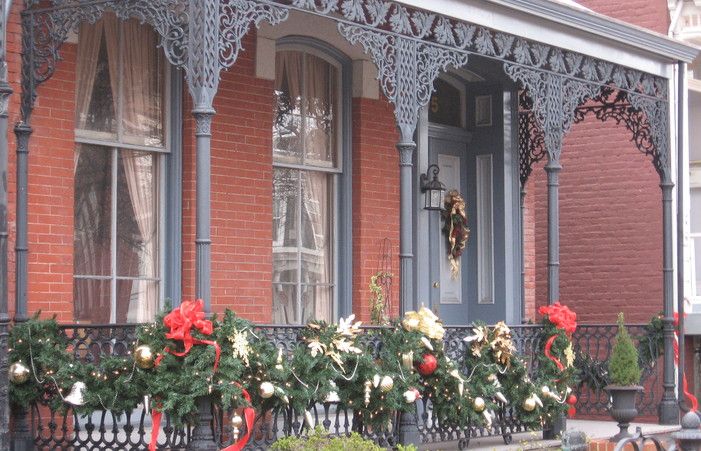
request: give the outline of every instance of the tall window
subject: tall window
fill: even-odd
[[[155,32],[133,20],[122,22],[112,15],[107,15],[94,25],[84,24],[79,30],[76,94],[74,237],[74,314],[76,321],[92,323],[142,322],[152,320],[158,307],[160,288],[159,228],[161,155],[168,151],[164,127],[165,104],[164,99],[165,65]]]
[[[273,318],[276,323],[295,324],[314,319],[332,320],[335,314],[336,269],[335,260],[336,198],[341,157],[340,152],[340,100],[341,72],[338,65],[313,53],[301,50],[277,51],[276,66],[275,97],[276,101],[273,129]]]

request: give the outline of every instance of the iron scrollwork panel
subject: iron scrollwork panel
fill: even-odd
[[[413,134],[417,124],[419,110],[429,102],[433,87],[433,83],[441,70],[445,71],[449,66],[460,67],[467,64],[468,55],[463,52],[429,44],[412,39],[397,36],[359,26],[351,25],[342,22],[338,24],[340,33],[352,44],[360,43],[378,68],[378,78],[385,96],[394,104],[397,123],[401,133],[402,141],[407,142],[413,141]]]
[[[504,63],[504,70],[511,79],[518,83],[528,91],[533,103],[532,107],[533,117],[542,131],[545,149],[552,160],[559,160],[562,148],[562,141],[564,136],[569,130],[575,119],[575,109],[587,99],[593,97],[600,89],[598,85],[566,77],[556,74],[509,63]]]
[[[533,106],[533,102],[526,90],[521,90],[519,94],[519,111],[518,115],[519,121],[518,143],[519,149],[519,170],[521,187],[524,188],[532,172],[534,164],[542,160],[546,155],[543,132],[536,121],[532,110]]]

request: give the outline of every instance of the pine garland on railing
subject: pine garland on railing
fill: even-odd
[[[401,322],[395,320],[389,327],[365,330],[350,317],[334,325],[315,320],[302,329],[291,353],[277,348],[257,331],[253,324],[228,311],[220,318],[205,319],[199,302],[184,302],[180,307],[137,329],[137,341],[129,357],[103,357],[95,364],[73,358],[74,351],[54,320],[33,320],[14,326],[10,337],[12,370],[11,403],[26,408],[35,403],[47,404],[53,411],[65,411],[70,405],[80,416],[100,409],[119,414],[147,404],[155,418],[166,412],[177,425],[196,420],[198,398],[205,397],[225,411],[248,408],[244,416],[267,411],[289,407],[304,415],[307,428],[318,426],[309,410],[315,403],[334,403],[353,410],[360,425],[374,432],[391,431],[398,412],[415,412],[415,402],[422,397],[430,401],[437,422],[444,427],[491,426],[496,417],[508,407],[525,427],[538,428],[566,406],[573,374],[567,349],[571,349],[570,332],[560,329],[552,314],[545,318],[545,336],[556,335],[549,352],[541,346],[537,372],[530,380],[525,362],[516,352],[509,328],[502,322],[493,327],[477,322],[465,340],[460,353],[447,356],[443,340],[445,331],[439,319],[428,309],[407,313]],[[553,357],[567,362],[564,370],[554,363]],[[373,341],[381,343],[377,350],[368,346]],[[250,432],[252,423],[244,429]]]

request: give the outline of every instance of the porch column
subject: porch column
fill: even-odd
[[[548,199],[548,301],[551,305],[559,300],[560,263],[559,262],[560,251],[559,246],[559,174],[562,168],[559,162],[559,156],[555,156],[550,151],[548,157],[548,162],[545,168],[547,175]]]
[[[193,109],[193,113],[196,123],[196,233],[195,241],[196,251],[196,298],[204,300],[205,312],[211,312],[211,186],[211,122],[215,111],[210,105],[200,108]]]
[[[27,310],[28,256],[28,171],[29,139],[34,129],[26,122],[18,122],[14,129],[17,143],[16,154],[16,205],[15,280],[15,297],[16,301],[15,322],[22,322],[28,319]]]
[[[413,204],[412,200],[414,187],[413,182],[413,160],[416,144],[413,140],[413,131],[401,131],[400,141],[396,146],[399,152],[400,162],[400,298],[402,313],[414,309],[413,274]]]
[[[9,324],[10,320],[8,310],[8,225],[7,216],[8,204],[7,181],[8,157],[8,104],[12,90],[7,79],[7,65],[5,61],[6,47],[6,2],[0,0],[0,24],[3,28],[0,32],[0,449],[10,449],[10,441],[9,422],[10,416],[8,392],[9,388],[8,371],[8,344]]]
[[[659,423],[664,424],[678,424],[679,418],[679,413],[676,395],[674,350],[674,288],[673,265],[673,224],[672,205],[674,184],[666,175],[660,185],[662,192],[663,222],[663,302],[664,316],[663,320],[664,348],[663,381],[663,395],[659,407]]]
[[[686,177],[687,167],[685,159],[686,135],[688,120],[686,116],[686,110],[688,103],[686,80],[687,68],[686,64],[678,61],[677,68],[677,171],[677,228],[677,301],[679,338],[678,343],[680,351],[678,365],[677,389],[678,397],[682,402],[683,410],[691,409],[690,405],[683,404],[686,400],[683,393],[683,383],[686,365],[685,358],[685,278],[684,259],[685,238],[684,221],[685,217],[684,200],[686,185],[684,181]]]

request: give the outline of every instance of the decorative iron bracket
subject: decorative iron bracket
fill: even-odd
[[[274,25],[286,19],[289,13],[286,9],[268,5],[262,5],[253,0],[226,0],[198,2],[179,0],[54,0],[49,8],[32,8],[40,3],[35,0],[26,0],[27,9],[22,13],[23,41],[21,119],[28,123],[36,98],[36,88],[54,74],[56,64],[60,59],[60,47],[67,39],[70,32],[75,32],[82,22],[95,23],[107,12],[112,11],[122,20],[133,18],[151,25],[160,36],[166,58],[174,66],[185,69],[190,91],[196,106],[210,106],[217,89],[220,69],[232,67],[242,49],[241,41],[252,25],[258,26],[265,20]]]
[[[509,77],[528,91],[533,103],[532,110],[534,118],[544,135],[544,146],[551,160],[559,161],[564,136],[570,128],[574,121],[576,108],[588,98],[592,97],[600,90],[598,85],[561,76],[556,74],[509,63],[504,63],[504,70]]]
[[[413,136],[418,120],[419,110],[429,102],[433,88],[433,83],[441,70],[445,71],[449,66],[460,67],[467,64],[468,55],[458,50],[452,50],[418,41],[369,29],[362,26],[349,25],[342,22],[338,26],[340,33],[352,44],[360,43],[378,68],[378,79],[385,95],[395,107],[395,114],[402,142],[413,142]]]
[[[546,155],[543,133],[535,119],[534,114],[532,111],[533,103],[526,90],[521,90],[519,94],[519,138],[518,142],[519,148],[519,171],[521,187],[524,188],[532,172],[533,165],[542,160]]]

